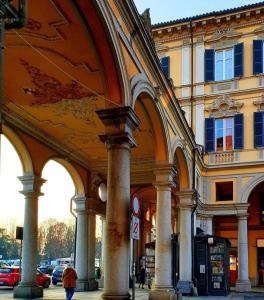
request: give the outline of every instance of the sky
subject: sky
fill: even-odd
[[[22,190],[22,185],[17,177],[23,174],[20,160],[12,144],[3,136],[1,136],[0,179],[0,227],[7,223],[10,218],[15,218],[17,226],[23,225],[24,209],[24,196],[18,192]],[[71,177],[64,167],[55,161],[49,161],[45,166],[43,170],[42,177],[48,181],[43,184],[41,191],[45,194],[39,198],[39,222],[40,222],[48,218],[55,218],[60,221],[71,217],[70,210],[70,199],[75,193],[75,188]]]
[[[134,0],[135,3],[140,13],[142,13],[146,8],[150,8],[150,12],[151,16],[152,24],[173,20],[186,17],[189,17],[209,12],[238,7],[245,5],[257,3],[262,2],[257,0],[185,0],[187,1],[179,0]]]

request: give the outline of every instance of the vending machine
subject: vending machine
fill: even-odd
[[[230,243],[227,239],[219,237],[208,235],[199,235],[194,238],[195,260],[195,266],[194,266],[198,292],[199,295],[206,295],[225,296],[229,293],[230,287],[229,281],[230,271],[229,251]]]

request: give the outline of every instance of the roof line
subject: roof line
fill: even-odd
[[[256,8],[262,6],[264,6],[264,1],[258,3],[246,5],[234,8],[217,11],[214,11],[198,15],[190,17],[182,18],[170,21],[157,23],[152,25],[153,30],[154,29],[167,26],[173,25],[181,23],[190,22],[191,20],[195,20],[213,16],[217,16],[225,14],[232,13],[245,10],[247,9]]]

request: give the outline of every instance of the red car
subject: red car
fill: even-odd
[[[17,285],[20,279],[19,267],[3,267],[1,268],[0,269],[0,286],[13,286],[13,287]],[[37,270],[36,275],[36,283],[44,288],[48,288],[51,282],[50,277],[47,275]]]

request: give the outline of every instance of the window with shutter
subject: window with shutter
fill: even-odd
[[[213,118],[206,118],[205,121],[205,150],[208,152],[214,152],[215,150],[215,119]]]
[[[170,57],[168,56],[161,58],[161,64],[166,77],[168,80],[170,77]]]
[[[207,82],[214,81],[215,77],[215,51],[212,49],[206,49],[205,52],[205,81]]]
[[[205,81],[207,82],[216,80],[217,81],[226,80],[231,79],[235,77],[239,77],[243,76],[244,70],[244,43],[240,43],[229,49],[220,50],[216,50],[210,49],[205,50]]]
[[[263,119],[264,113],[264,112],[254,112],[254,146],[255,148],[260,147],[264,147],[264,126],[263,122],[264,118]]]
[[[253,74],[258,74],[263,73],[263,41],[261,40],[254,40],[253,43]]]
[[[243,76],[244,70],[244,44],[242,43],[240,43],[234,46],[234,77],[239,77]]]
[[[220,118],[216,119],[212,118],[205,119],[205,143],[207,152],[214,152],[214,151],[218,152],[231,151],[235,149],[243,149],[244,143],[244,119],[243,114],[238,114],[233,117],[225,118]]]
[[[234,117],[234,149],[243,149],[244,145],[244,115],[242,114],[236,114]]]

